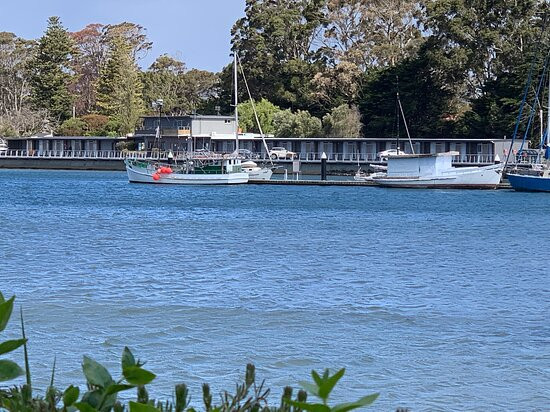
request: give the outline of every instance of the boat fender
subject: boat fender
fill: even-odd
[[[154,181],[158,181],[160,179],[160,175],[157,173],[156,173],[152,175],[152,177]]]
[[[162,168],[158,168],[160,169],[157,169],[157,173],[160,174],[162,173]]]
[[[173,169],[172,171],[171,167],[166,167],[166,173],[169,174],[173,173]]]

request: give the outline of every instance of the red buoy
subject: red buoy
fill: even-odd
[[[158,181],[160,179],[160,175],[157,173],[156,173],[152,175],[153,179],[153,180]]]

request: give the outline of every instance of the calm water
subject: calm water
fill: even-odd
[[[334,398],[345,401],[380,390],[381,396],[373,410],[391,411],[400,406],[418,410],[550,410],[550,291],[548,258],[543,255],[550,242],[550,195],[498,191],[420,191],[351,187],[302,187],[262,186],[220,187],[172,187],[128,184],[124,172],[91,172],[8,171],[0,171],[0,289],[24,307],[30,344],[32,371],[39,386],[47,385],[53,359],[57,355],[58,386],[84,382],[79,366],[84,353],[107,365],[118,377],[118,358],[126,344],[159,376],[152,388],[153,396],[170,396],[172,382],[188,382],[195,402],[199,402],[201,382],[211,382],[214,393],[233,386],[247,362],[252,362],[278,398],[283,386],[309,379],[310,369],[347,367],[347,372]],[[10,323],[7,336],[17,335],[17,322]]]

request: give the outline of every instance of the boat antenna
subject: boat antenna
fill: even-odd
[[[401,103],[399,91],[399,80],[398,76],[396,76],[397,80],[397,99],[398,107],[402,117],[407,135],[412,154],[414,155],[415,153],[414,148],[412,144],[412,141],[408,127],[403,108]],[[399,134],[399,130],[398,128],[398,132]]]
[[[236,50],[233,54],[234,56],[234,100],[235,108],[234,106],[235,122],[235,140],[236,144],[235,153],[238,154],[239,146],[239,128],[238,105],[238,89],[237,62],[238,58]]]
[[[255,118],[260,134],[264,148],[266,151],[266,153],[269,153],[269,150],[259,119],[256,109],[254,100],[252,97],[248,83],[245,75],[244,70],[239,58],[237,57],[239,65],[243,79],[251,104]],[[268,156],[270,162],[273,166],[273,162],[270,156]]]

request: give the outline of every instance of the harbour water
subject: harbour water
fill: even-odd
[[[395,190],[366,187],[325,187],[248,185],[232,187],[175,187],[128,184],[124,172],[96,172],[0,170],[0,289],[7,297],[14,293],[25,314],[32,372],[37,386],[44,388],[49,380],[54,355],[57,359],[56,381],[60,388],[75,383],[85,388],[80,366],[82,355],[88,355],[108,366],[117,378],[121,349],[127,344],[159,376],[150,389],[154,396],[169,398],[173,383],[187,382],[195,403],[199,403],[201,383],[210,382],[214,395],[223,389],[233,389],[247,362],[256,363],[258,377],[265,379],[274,397],[279,397],[283,387],[308,379],[311,369],[346,367],[346,373],[334,395],[335,401],[348,401],[373,392],[382,393],[372,410],[391,411],[400,406],[417,410],[548,410],[550,403],[550,271],[545,253],[550,243],[550,196],[507,191]],[[1,340],[18,335],[18,323],[13,319]]]

